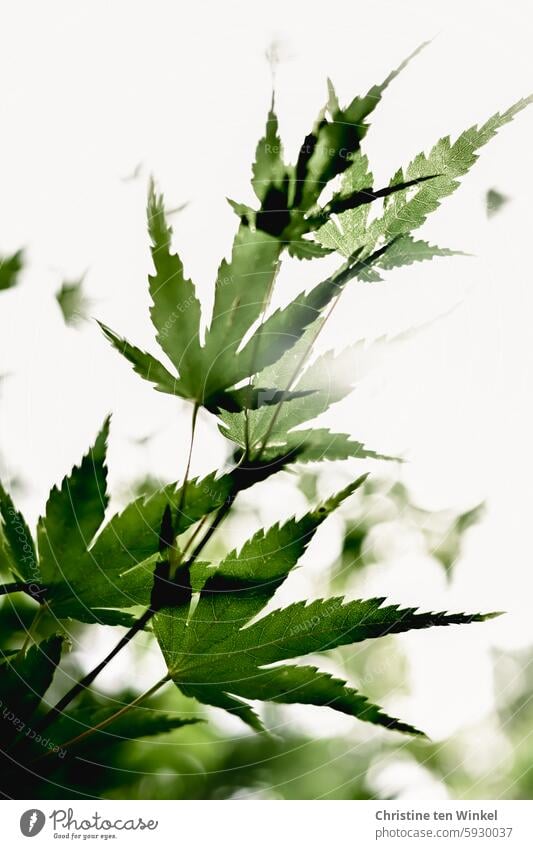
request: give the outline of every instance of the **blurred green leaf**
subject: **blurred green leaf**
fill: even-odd
[[[88,315],[91,305],[91,301],[86,297],[83,287],[84,277],[74,282],[65,281],[56,295],[56,300],[62,313],[64,320],[67,325],[76,326],[84,321],[88,320]]]
[[[487,191],[485,199],[486,205],[486,213],[489,218],[497,214],[510,202],[510,198],[497,190],[492,188]]]
[[[6,290],[14,287],[18,282],[19,274],[23,266],[23,252],[20,250],[9,257],[0,257],[0,291]]]

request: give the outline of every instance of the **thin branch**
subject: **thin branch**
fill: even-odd
[[[36,723],[36,730],[40,732],[48,727],[81,692],[90,686],[95,679],[99,674],[109,663],[153,617],[154,612],[149,607],[136,621],[127,632],[103,660],[97,666],[81,679],[52,707],[48,713],[43,716],[41,720]]]
[[[194,531],[183,547],[182,556],[183,558],[191,547],[194,541],[206,523],[208,518],[209,514],[205,514],[202,518],[198,523]]]
[[[40,604],[44,604],[44,598],[46,593],[46,589],[43,585],[33,581],[21,581],[0,585],[0,596],[19,592],[23,592],[30,596],[34,600]]]
[[[196,427],[197,420],[199,409],[199,404],[195,402],[192,413],[191,432],[188,456],[182,487],[182,489],[178,506],[178,515],[181,514],[185,501],[186,490],[190,471],[193,449]]]
[[[177,522],[179,522],[185,504],[187,487],[190,471],[199,407],[198,401],[194,403],[192,415],[190,441],[188,455],[179,502],[177,509]],[[169,574],[172,579],[183,558],[183,554],[180,554],[177,545],[177,536],[172,532],[172,544],[166,543],[168,547],[168,558],[170,570]],[[170,523],[172,526],[172,521],[170,518]]]
[[[203,537],[192,552],[187,564],[190,567],[207,544],[231,508],[233,501],[228,499],[218,510],[211,524]]]
[[[266,313],[271,301],[277,276],[279,271],[280,263],[278,259],[276,269],[264,297],[263,303],[261,309],[260,324],[254,336],[255,340],[251,361],[250,376],[248,386],[252,388],[255,376],[255,366],[261,340],[261,332],[265,323]],[[249,439],[250,435],[249,430],[249,409],[245,407],[244,411],[245,425],[245,456],[248,457],[249,453]]]
[[[19,651],[19,656],[24,655],[30,644],[34,638],[34,634],[37,627],[46,609],[46,605],[42,605],[37,611],[26,633],[26,637],[20,650]]]
[[[143,693],[138,696],[131,702],[125,705],[119,710],[99,723],[73,738],[60,745],[60,749],[64,750],[78,743],[87,738],[97,731],[102,730],[118,718],[124,715],[137,706],[156,692],[172,678],[167,674]],[[40,757],[36,760],[41,760],[53,754],[55,750],[50,750]]]
[[[5,595],[14,593],[19,592],[28,592],[29,584],[25,582],[14,582],[8,584],[0,585],[0,595]]]

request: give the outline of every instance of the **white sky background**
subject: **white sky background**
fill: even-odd
[[[154,173],[171,207],[190,200],[189,208],[173,218],[175,243],[208,306],[218,263],[230,248],[236,220],[223,197],[250,200],[249,169],[269,104],[272,77],[263,53],[275,38],[282,46],[276,81],[281,133],[292,159],[326,97],[326,77],[331,76],[344,103],[383,79],[420,41],[435,40],[390,87],[375,114],[365,145],[379,186],[414,155],[448,133],[454,136],[533,90],[533,16],[528,2],[277,2],[59,2],[2,4],[0,65],[2,133],[0,164],[0,254],[26,245],[28,262],[21,287],[0,296],[0,372],[12,375],[2,384],[0,445],[10,473],[22,476],[28,487],[20,502],[33,519],[42,508],[49,488],[81,458],[109,409],[114,413],[110,454],[110,479],[115,488],[149,469],[165,480],[176,479],[183,469],[189,414],[184,405],[152,391],[109,346],[94,323],[78,330],[66,329],[53,296],[64,280],[87,272],[86,288],[94,303],[92,313],[141,346],[156,352],[149,320],[146,276],[150,268],[144,210],[148,174]],[[533,468],[530,444],[533,422],[531,390],[533,296],[530,269],[533,113],[530,107],[488,145],[462,187],[419,232],[432,243],[474,253],[476,257],[443,259],[390,273],[385,284],[351,286],[329,329],[329,347],[430,323],[410,340],[385,352],[383,368],[348,403],[336,408],[329,421],[380,451],[401,453],[411,461],[399,471],[422,506],[467,508],[485,498],[489,508],[482,526],[470,533],[468,549],[451,590],[413,563],[374,576],[368,592],[389,592],[395,600],[462,609],[505,608],[511,615],[489,625],[405,638],[411,658],[412,693],[402,716],[442,735],[483,715],[492,701],[487,649],[523,647],[533,642],[533,625],[527,610],[533,587],[530,536]],[[326,265],[288,263],[278,282],[280,302],[320,280]],[[224,445],[206,416],[200,431],[193,471],[208,472],[224,457]],[[513,199],[497,217],[487,221],[483,196],[493,186]],[[264,509],[269,519],[276,518],[278,499]],[[132,440],[156,432],[147,448]],[[138,180],[122,181],[142,161]],[[464,688],[466,710],[451,694]],[[327,543],[313,553],[328,559]]]

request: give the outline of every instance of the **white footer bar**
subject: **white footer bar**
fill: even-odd
[[[502,847],[533,847],[533,801],[416,802],[378,801],[178,801],[31,801],[3,801],[2,806],[2,847],[31,846],[35,848],[76,844],[81,845],[158,847],[198,847],[202,849],[287,849],[291,847],[306,849],[366,849],[371,846],[400,849],[404,847]]]

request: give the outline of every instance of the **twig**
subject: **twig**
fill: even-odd
[[[178,515],[181,514],[185,501],[186,490],[189,476],[196,428],[199,406],[198,402],[195,402],[192,413],[191,432],[188,456],[182,487],[182,489],[178,506]]]
[[[18,582],[14,582],[2,585],[0,585],[0,596],[20,592],[25,592],[33,599],[41,604],[43,603],[42,597],[45,592],[45,587],[35,582],[31,581],[26,582],[22,581]]]
[[[276,268],[264,297],[261,309],[260,324],[258,329],[255,334],[255,338],[251,361],[250,376],[248,384],[250,391],[253,386],[257,357],[261,340],[261,335],[265,321],[266,313],[271,301],[273,292],[279,269],[279,256]],[[249,420],[249,409],[245,407],[244,411],[245,427],[245,456],[248,457],[249,453],[249,439],[250,435],[249,430],[250,425]]]
[[[41,720],[36,723],[36,730],[39,732],[47,728],[80,693],[92,684],[92,683],[99,674],[108,664],[131,640],[150,620],[154,613],[149,607],[136,621],[127,632],[103,660],[96,667],[80,680],[52,707],[48,713],[43,716]]]
[[[24,655],[32,640],[33,639],[35,630],[41,619],[46,609],[46,605],[42,605],[37,611],[28,629],[22,646],[19,651],[18,656]]]
[[[8,584],[0,585],[0,595],[5,595],[14,593],[19,592],[25,592],[28,590],[29,584],[25,582],[13,582]]]
[[[167,674],[143,693],[138,696],[131,702],[125,705],[119,710],[99,723],[73,738],[72,738],[59,746],[63,751],[85,739],[97,731],[106,727],[118,718],[122,716],[151,696],[170,680],[171,676]],[[41,760],[53,754],[54,750],[50,750],[40,757],[36,760]]]

